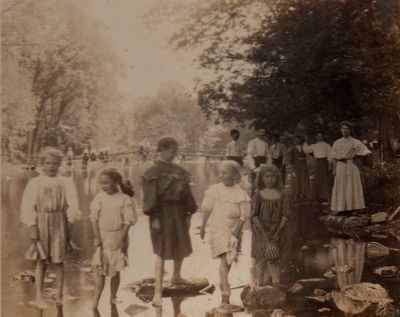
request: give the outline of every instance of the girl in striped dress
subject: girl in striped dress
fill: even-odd
[[[256,191],[252,198],[250,216],[252,231],[252,238],[251,255],[254,260],[254,277],[256,286],[263,286],[269,284],[272,277],[272,287],[279,289],[280,278],[279,273],[279,262],[283,245],[285,241],[286,233],[286,226],[290,211],[289,206],[288,195],[283,189],[280,170],[275,165],[266,165],[261,168],[257,176]]]

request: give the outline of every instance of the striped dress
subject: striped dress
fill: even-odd
[[[286,231],[284,228],[280,232],[278,242],[271,241],[268,237],[272,237],[275,232],[279,227],[282,217],[289,218],[290,209],[289,206],[288,196],[286,192],[282,193],[281,198],[270,200],[264,199],[258,191],[253,196],[252,200],[250,217],[252,226],[252,238],[251,255],[254,259],[261,260],[266,260],[279,259],[281,256],[281,252],[286,236]],[[258,218],[264,230],[260,230],[253,222]]]

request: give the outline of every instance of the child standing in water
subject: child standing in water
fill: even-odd
[[[111,289],[110,304],[114,306],[117,302],[116,296],[120,282],[120,273],[128,264],[127,254],[129,242],[128,238],[128,233],[131,226],[135,224],[137,220],[137,216],[134,202],[132,198],[133,192],[122,180],[122,176],[116,169],[110,168],[106,168],[100,172],[99,181],[101,192],[95,196],[90,206],[92,225],[95,239],[93,244],[96,248],[92,263],[97,273],[96,290],[92,309],[97,310],[98,305],[105,283],[105,276],[111,277],[110,285]]]
[[[35,254],[37,255],[29,258],[36,260],[36,271],[35,275],[36,293],[36,300],[31,303],[42,309],[46,308],[47,305],[42,295],[45,272],[48,264],[54,264],[56,271],[56,286],[57,290],[56,299],[56,305],[62,305],[63,297],[64,273],[64,262],[69,248],[70,234],[71,227],[68,223],[72,224],[74,221],[79,219],[81,214],[79,210],[77,194],[75,186],[72,179],[64,177],[58,175],[63,156],[62,152],[54,148],[48,148],[44,149],[40,156],[43,174],[31,179],[28,183],[23,194],[21,206],[21,221],[29,227],[30,237],[36,249]]]
[[[209,238],[211,247],[212,257],[220,259],[220,287],[222,294],[222,304],[227,306],[230,302],[230,290],[228,276],[232,263],[237,259],[237,250],[244,222],[249,218],[250,208],[250,199],[246,191],[239,186],[241,177],[239,164],[234,161],[224,161],[219,168],[220,183],[211,186],[206,192],[201,208],[204,213],[202,226],[200,233],[202,239],[204,239],[207,221],[210,219],[210,225]]]
[[[285,241],[286,233],[286,226],[290,211],[289,206],[288,195],[283,190],[280,170],[275,165],[266,165],[261,168],[257,177],[257,190],[252,198],[250,219],[252,230],[252,238],[251,255],[254,260],[254,277],[256,286],[269,285],[271,277],[273,287],[279,290],[280,282],[280,274],[279,261],[281,257],[282,248]]]
[[[143,212],[150,217],[150,230],[154,252],[156,256],[155,281],[155,294],[153,300],[153,305],[157,307],[161,307],[162,297],[162,282],[164,270],[164,260],[174,260],[174,267],[171,282],[173,284],[190,284],[190,282],[182,278],[181,273],[181,269],[184,258],[189,256],[192,252],[191,240],[189,234],[190,222],[192,214],[198,209],[190,187],[189,173],[181,167],[173,163],[178,151],[178,143],[173,137],[162,137],[158,143],[157,150],[159,154],[159,158],[152,167],[147,170],[143,177]]]

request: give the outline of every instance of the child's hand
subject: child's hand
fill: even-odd
[[[279,240],[279,231],[277,231],[273,234],[272,239],[273,242],[278,242]]]
[[[191,224],[191,218],[189,215],[187,218],[186,216],[185,223],[187,228],[189,231]]]
[[[201,227],[200,232],[200,236],[202,240],[204,240],[206,232],[204,227]]]
[[[94,242],[93,244],[95,248],[100,247],[102,244],[101,240],[97,238],[96,239],[95,237]]]
[[[38,241],[39,239],[39,233],[37,225],[32,225],[30,228],[30,239],[34,242]]]
[[[151,226],[154,229],[161,229],[161,224],[159,219],[157,218],[156,218],[152,221]]]

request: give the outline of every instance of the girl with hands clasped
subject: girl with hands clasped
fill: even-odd
[[[250,219],[252,230],[252,238],[251,255],[254,260],[253,274],[254,286],[261,286],[268,285],[272,277],[272,286],[279,290],[280,276],[279,261],[286,234],[286,226],[290,212],[289,207],[288,195],[283,190],[280,170],[275,165],[266,165],[261,168],[258,174],[256,184],[257,190],[252,198]]]
[[[29,227],[32,245],[26,254],[27,259],[36,260],[36,271],[35,275],[36,293],[36,300],[32,303],[42,309],[46,308],[47,305],[42,295],[45,272],[48,264],[53,264],[56,269],[56,305],[62,305],[63,297],[64,273],[64,262],[66,258],[67,251],[71,250],[70,245],[70,237],[71,225],[75,220],[79,220],[81,215],[78,205],[78,201],[76,189],[72,179],[58,175],[63,156],[62,152],[54,148],[49,148],[44,149],[40,157],[42,168],[42,174],[31,179],[28,183],[23,194],[21,208],[21,221]]]
[[[92,262],[92,265],[95,269],[97,275],[95,295],[93,303],[93,309],[97,310],[98,305],[105,283],[105,276],[111,277],[111,294],[110,301],[111,305],[115,305],[117,301],[116,295],[120,284],[120,272],[128,265],[127,253],[129,240],[128,239],[129,228],[137,222],[137,216],[134,202],[132,198],[134,192],[122,180],[121,174],[116,170],[112,168],[106,168],[100,172],[99,181],[101,192],[95,196],[90,206],[92,224],[94,235],[94,245],[96,249]]]
[[[206,233],[205,228],[209,219],[209,230],[208,234],[211,247],[212,258],[220,258],[220,287],[222,294],[222,305],[229,305],[230,291],[228,276],[232,263],[237,260],[237,252],[244,222],[248,219],[250,210],[250,199],[247,193],[238,184],[241,178],[239,164],[233,161],[224,161],[219,168],[220,183],[213,185],[205,192],[205,196],[200,209],[204,212],[203,221],[200,233],[202,239],[204,239]]]

